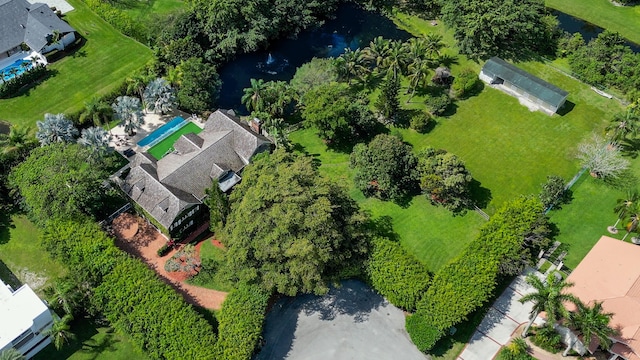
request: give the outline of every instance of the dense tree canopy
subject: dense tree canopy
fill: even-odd
[[[449,153],[444,150],[438,150],[431,148],[425,148],[418,156],[418,170],[421,189],[434,204],[441,204],[453,211],[460,211],[469,206],[470,195],[469,194],[469,185],[473,179],[470,173],[466,168],[463,161],[453,154]]]
[[[457,41],[462,53],[473,57],[486,58],[497,55],[508,56],[537,49],[544,43],[547,32],[543,21],[544,7],[544,2],[540,0],[459,0],[461,1],[443,1],[443,20],[454,32],[454,36]]]
[[[191,58],[180,63],[175,69],[176,76],[175,83],[178,87],[177,96],[180,107],[191,112],[201,112],[210,109],[215,108],[215,104],[218,98],[221,82],[214,66],[203,62],[200,58]]]
[[[327,59],[313,58],[311,61],[306,63],[299,67],[290,82],[290,85],[298,94],[301,97],[308,91],[313,88],[320,85],[330,83],[336,81],[338,77],[336,70],[331,59]]]
[[[10,184],[19,191],[27,208],[35,220],[42,221],[53,218],[71,218],[83,215],[93,215],[100,207],[105,191],[102,185],[108,174],[104,169],[86,161],[92,155],[88,148],[75,144],[67,144],[59,143],[38,148],[32,151],[30,156],[21,164],[13,169],[9,177]]]
[[[325,293],[328,289],[326,283],[328,277],[344,266],[359,259],[366,251],[366,240],[362,233],[362,227],[366,218],[359,210],[355,203],[341,187],[321,177],[309,158],[277,151],[270,155],[262,155],[244,170],[242,183],[236,187],[231,196],[231,210],[221,238],[228,250],[225,271],[237,280],[258,283],[266,289],[289,295],[301,293]]]
[[[357,144],[354,148],[350,158],[351,165],[355,170],[355,185],[367,196],[374,196],[384,199],[400,199],[415,190],[417,186],[416,159],[412,152],[412,147],[404,143],[396,136],[381,134],[375,137],[369,144]]]
[[[359,139],[365,139],[373,135],[378,122],[367,106],[367,100],[363,97],[353,94],[348,85],[343,83],[331,83],[312,88],[300,99],[303,105],[302,114],[303,118],[318,129],[318,135],[330,145],[340,145],[352,143]]]

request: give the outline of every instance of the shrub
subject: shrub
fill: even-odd
[[[411,128],[419,133],[426,133],[429,128],[432,121],[433,121],[431,117],[428,113],[421,112],[412,117],[410,123]]]
[[[460,72],[455,78],[452,87],[452,92],[454,97],[461,99],[469,96],[480,85],[478,76],[475,71],[469,68],[463,68]]]
[[[219,339],[216,345],[215,359],[233,360],[250,359],[254,353],[261,337],[265,313],[269,298],[269,293],[257,286],[244,284],[240,284],[237,289],[228,295],[218,316],[219,324]]]
[[[535,345],[543,349],[552,353],[557,353],[562,347],[561,341],[562,339],[560,334],[556,332],[552,326],[543,326],[536,329],[532,341]]]
[[[451,103],[450,97],[446,94],[442,94],[437,96],[428,96],[425,101],[427,109],[432,115],[437,116],[442,115],[447,109]]]
[[[23,87],[31,84],[47,76],[49,71],[42,65],[38,65],[26,71],[19,76],[14,77],[0,84],[0,98],[9,98],[14,96],[18,94],[19,90]]]
[[[426,268],[414,257],[403,249],[400,244],[385,238],[377,238],[372,241],[372,250],[367,265],[367,273],[373,287],[394,305],[407,310],[411,310],[415,309],[416,304],[423,294],[428,289],[430,276]]]
[[[113,7],[109,2],[105,2],[98,0],[84,0],[91,10],[95,12],[100,17],[120,32],[137,40],[142,43],[147,43],[147,30],[140,22],[136,21],[132,18],[124,11]]]
[[[157,251],[157,255],[160,257],[162,257],[166,255],[170,250],[171,249],[167,242],[166,244],[165,242]]]

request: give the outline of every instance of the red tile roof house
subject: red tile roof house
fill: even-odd
[[[569,291],[583,302],[590,305],[595,301],[603,302],[603,311],[613,313],[610,325],[619,330],[619,334],[613,338],[614,342],[610,350],[612,356],[610,360],[620,359],[633,360],[640,360],[640,246],[628,243],[603,235],[592,249],[566,280],[575,284]]]

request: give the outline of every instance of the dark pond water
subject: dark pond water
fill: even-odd
[[[343,53],[346,47],[353,49],[366,46],[374,37],[381,36],[390,39],[406,40],[410,38],[410,34],[397,28],[391,20],[377,13],[363,10],[351,4],[344,4],[339,6],[334,19],[328,21],[322,26],[317,29],[303,32],[295,39],[285,39],[277,41],[266,50],[242,55],[220,69],[220,77],[223,82],[218,107],[234,109],[242,114],[246,113],[246,108],[240,104],[244,88],[249,87],[251,78],[261,78],[266,81],[277,80],[290,80],[298,67],[316,57],[321,58],[336,57]]]
[[[558,18],[560,28],[570,33],[580,33],[587,43],[592,39],[596,37],[605,30],[604,29],[581,19],[577,18],[553,9],[552,14]],[[627,44],[635,53],[640,53],[640,45],[628,41]]]

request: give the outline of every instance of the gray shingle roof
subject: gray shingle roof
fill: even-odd
[[[497,57],[493,57],[486,62],[482,70],[483,73],[493,78],[499,77],[505,81],[510,83],[532,95],[555,107],[560,107],[567,96],[568,92],[557,87]]]
[[[36,51],[40,51],[47,43],[47,37],[56,30],[63,34],[76,31],[70,25],[58,18],[56,14],[45,4],[40,3],[30,4],[25,0],[0,0],[0,52],[4,52],[18,46],[23,42]]]
[[[206,123],[203,131],[198,134],[183,134],[174,144],[175,151],[157,161],[147,152],[136,154],[130,162],[131,170],[122,185],[123,190],[137,203],[155,218],[159,223],[168,228],[183,210],[195,204],[200,204],[205,196],[205,191],[216,180],[223,191],[226,191],[242,179],[237,175],[249,161],[254,154],[269,149],[271,145],[270,141],[261,135],[255,133],[234,116],[218,110],[211,115]]]

